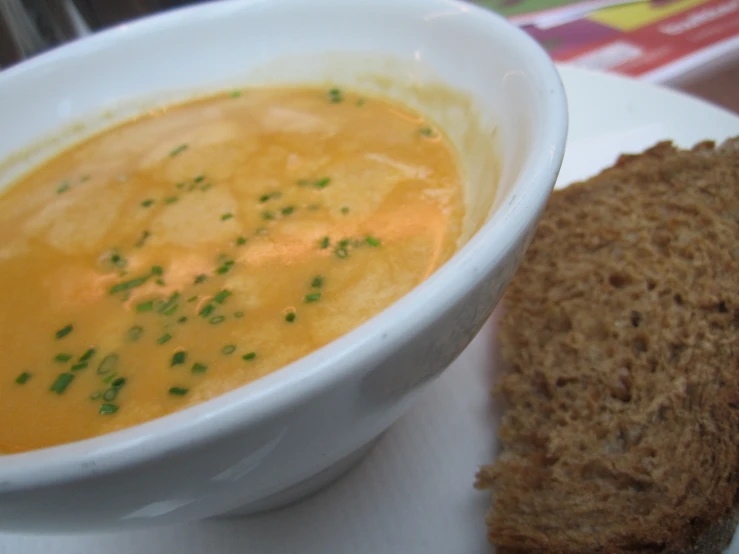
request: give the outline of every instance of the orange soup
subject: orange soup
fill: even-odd
[[[448,141],[421,116],[400,105],[335,89],[284,88],[243,90],[156,111],[109,130],[57,156],[0,195],[0,279],[5,301],[0,317],[0,347],[4,360],[0,372],[0,453],[8,454],[89,438],[159,417],[234,389],[294,361],[351,330],[411,290],[454,253],[461,233],[464,208],[461,178],[455,155]]]

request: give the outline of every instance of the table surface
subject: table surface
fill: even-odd
[[[702,75],[692,78],[688,76],[679,84],[674,87],[702,98],[736,113],[739,113],[739,94],[737,90],[739,86],[739,59],[731,63]]]

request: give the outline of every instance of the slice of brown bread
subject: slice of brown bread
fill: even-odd
[[[736,527],[739,492],[739,141],[738,137],[717,148],[705,142],[688,151],[680,151],[662,142],[641,155],[621,156],[616,165],[594,178],[554,193],[526,258],[505,295],[500,333],[503,355],[511,368],[496,385],[506,407],[498,433],[502,451],[494,464],[480,469],[477,486],[492,489],[493,503],[487,519],[489,540],[501,553],[717,553],[727,546]]]

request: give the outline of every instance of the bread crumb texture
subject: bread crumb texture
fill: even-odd
[[[505,411],[499,430],[500,454],[495,463],[479,470],[477,487],[493,489],[493,504],[487,518],[489,539],[499,553],[633,553],[719,552],[728,545],[736,526],[739,458],[739,136],[718,147],[708,141],[683,152],[665,141],[639,155],[623,155],[614,166],[591,179],[553,194],[525,260],[506,293],[500,332],[503,354],[510,367],[493,391],[504,401]]]

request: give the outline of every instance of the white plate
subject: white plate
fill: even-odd
[[[164,554],[237,553],[280,554],[489,553],[483,520],[489,500],[487,495],[471,488],[477,467],[494,459],[495,429],[494,407],[488,392],[493,382],[497,356],[494,338],[494,321],[490,322],[452,367],[427,389],[412,411],[386,434],[364,462],[331,488],[295,506],[252,519],[211,521],[183,526],[112,535],[51,537],[0,535],[0,554],[77,554],[100,552],[107,554]],[[570,136],[558,186],[587,177],[613,163],[620,152],[637,152],[668,137],[684,148],[704,139],[721,140],[739,133],[739,118],[684,95],[621,78],[561,68],[570,106]],[[730,554],[739,554],[739,539],[735,539]]]

